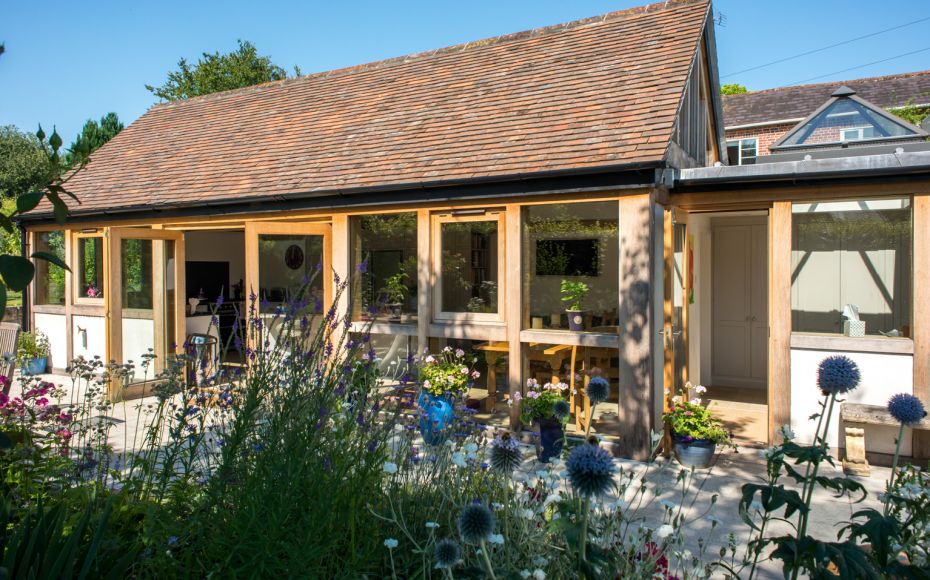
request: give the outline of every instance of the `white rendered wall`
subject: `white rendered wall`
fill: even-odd
[[[147,354],[150,349],[154,349],[155,340],[154,331],[154,321],[149,319],[122,318],[122,354],[123,362],[127,363],[131,360],[135,366],[135,376],[142,379],[145,373],[142,367],[143,360],[142,355]],[[153,370],[150,366],[148,373],[151,379]]]
[[[99,356],[102,362],[106,363],[106,331],[105,318],[90,316],[73,316],[72,321],[73,358],[81,356],[90,361],[95,356]],[[83,335],[79,330],[86,329],[86,347],[84,346]]]
[[[791,427],[800,441],[810,443],[813,439],[816,422],[807,418],[819,410],[820,392],[816,385],[817,367],[822,360],[828,356],[840,354],[847,356],[856,362],[862,374],[861,386],[844,397],[847,402],[884,406],[894,393],[913,393],[913,357],[908,355],[844,352],[791,349]],[[894,453],[897,428],[891,427],[864,426],[865,432],[866,449],[873,452]],[[839,405],[835,405],[827,442],[835,452],[839,439]],[[911,441],[910,430],[905,430],[901,452],[907,455],[911,454]]]
[[[65,369],[69,363],[67,359],[67,339],[68,332],[66,324],[66,317],[62,314],[57,314],[35,313],[34,318],[35,330],[42,333],[48,338],[50,345],[50,357],[48,361],[48,369]]]
[[[711,315],[711,297],[712,285],[711,266],[712,252],[710,218],[699,214],[689,215],[688,231],[693,241],[693,281],[694,303],[689,305],[688,318],[689,344],[689,377],[694,384],[711,385],[712,338]]]

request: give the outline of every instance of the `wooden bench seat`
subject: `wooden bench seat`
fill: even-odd
[[[860,425],[872,425],[898,428],[900,423],[890,415],[886,408],[882,406],[850,403],[842,403],[840,409],[840,421],[841,433],[845,439],[845,450],[843,462],[844,472],[851,475],[868,476],[870,472],[870,467],[866,458],[864,430]],[[907,426],[912,429],[923,430],[930,430],[930,417],[925,417],[921,422]]]

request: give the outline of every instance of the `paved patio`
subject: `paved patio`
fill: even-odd
[[[736,452],[728,450],[720,455],[715,465],[705,470],[697,470],[685,499],[681,503],[680,484],[676,491],[675,480],[681,468],[672,460],[647,465],[637,461],[617,459],[618,469],[624,473],[647,474],[647,498],[655,498],[648,507],[638,512],[652,528],[660,524],[664,508],[660,500],[667,500],[681,506],[686,523],[686,548],[697,554],[700,540],[707,543],[707,554],[714,554],[725,544],[727,533],[735,533],[739,550],[743,550],[750,536],[748,526],[740,520],[737,508],[743,483],[759,481],[766,468],[761,449],[744,448]],[[871,477],[858,479],[870,493],[866,502],[852,503],[848,498],[836,499],[832,494],[820,489],[815,491],[810,529],[812,534],[825,540],[835,540],[837,533],[855,511],[867,506],[878,506],[877,497],[883,490],[890,473],[890,469],[873,466]],[[109,442],[117,453],[129,452],[146,417],[138,412],[139,406],[155,402],[154,396],[115,404],[110,418],[114,423]],[[565,488],[562,464],[543,464],[536,461],[532,446],[523,445],[525,461],[515,478],[533,483],[541,475],[548,477],[555,488]],[[762,567],[760,578],[781,578],[777,563],[768,563]],[[44,379],[70,389],[71,378],[59,375],[43,375]],[[842,469],[823,464],[820,475],[842,476]],[[776,534],[788,529],[784,526],[772,526],[772,532]],[[605,505],[614,504],[618,498],[614,496],[605,500]],[[15,381],[11,395],[18,395],[19,384]],[[712,515],[719,523],[714,527],[708,515]],[[717,494],[716,506],[712,506],[712,497]]]

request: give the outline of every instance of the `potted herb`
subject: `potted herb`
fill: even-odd
[[[561,282],[561,301],[566,304],[566,312],[568,319],[569,329],[573,331],[580,331],[584,330],[584,302],[589,292],[589,288],[587,284],[583,282],[574,282],[563,279]]]
[[[420,415],[419,428],[424,440],[427,444],[438,444],[445,440],[452,425],[454,414],[454,401],[470,388],[472,381],[480,377],[480,373],[472,368],[477,358],[474,354],[467,354],[461,349],[453,349],[448,346],[435,355],[425,352],[418,361],[417,366],[421,388],[418,405]]]
[[[20,334],[17,347],[17,357],[19,360],[23,374],[28,375],[36,375],[46,372],[47,364],[47,360],[50,348],[49,342],[45,334],[38,332],[24,332]]]
[[[675,457],[682,465],[702,468],[709,467],[715,455],[717,445],[732,446],[730,435],[722,423],[703,406],[701,398],[689,398],[689,391],[700,395],[706,392],[706,388],[699,385],[693,387],[688,382],[685,392],[672,398],[670,408],[663,416],[663,421],[670,429]]]
[[[384,297],[390,310],[390,321],[401,321],[403,308],[409,292],[409,288],[404,281],[409,277],[405,272],[401,271],[389,277],[385,281],[385,287],[381,289],[381,293]]]
[[[564,383],[560,382],[556,384],[547,383],[540,388],[536,379],[528,379],[526,394],[521,396],[519,392],[514,393],[514,399],[520,401],[521,420],[524,425],[531,426],[539,431],[539,437],[536,442],[536,453],[539,461],[545,463],[561,453],[564,443],[564,425],[568,418],[570,409],[564,393],[570,388]]]

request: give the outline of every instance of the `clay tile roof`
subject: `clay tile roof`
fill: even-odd
[[[727,128],[743,125],[788,120],[798,121],[805,118],[823,104],[837,88],[845,85],[856,91],[859,97],[885,108],[903,106],[913,97],[915,104],[930,104],[930,70],[924,71],[851,80],[777,88],[736,95],[725,95],[723,99],[724,121]]]
[[[173,207],[242,201],[295,194],[352,191],[372,187],[389,189],[437,183],[663,160],[678,106],[709,8],[707,0],[677,0],[631,9],[573,22],[359,66],[156,105],[93,155],[91,163],[67,184],[83,203],[70,205],[73,213],[92,213],[115,209]]]

